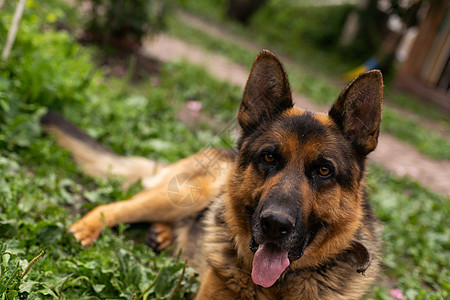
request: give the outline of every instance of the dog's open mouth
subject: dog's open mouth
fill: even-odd
[[[270,243],[266,243],[258,245],[252,240],[250,247],[255,253],[252,266],[252,279],[254,283],[263,287],[267,288],[272,286],[286,269],[290,265],[291,261],[295,261],[301,257],[306,247],[309,243],[309,234],[303,242],[301,247],[293,251],[288,251],[282,250],[274,244]]]

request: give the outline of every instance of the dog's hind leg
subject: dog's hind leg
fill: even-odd
[[[84,246],[90,245],[98,236],[101,230],[106,226],[114,226],[120,223],[151,222],[157,222],[172,223],[180,220],[188,216],[194,215],[207,207],[211,200],[218,196],[222,192],[227,172],[234,157],[228,151],[211,149],[204,151],[161,169],[159,173],[152,177],[143,179],[143,185],[150,188],[125,201],[120,201],[98,207],[94,209],[74,224],[69,229]]]
[[[91,244],[105,226],[114,226],[120,223],[147,222],[157,222],[172,223],[203,210],[216,195],[220,193],[225,181],[226,174],[235,155],[232,151],[211,149],[203,151],[195,155],[168,166],[146,158],[121,156],[108,149],[93,139],[73,124],[56,113],[49,112],[40,120],[44,130],[56,136],[58,144],[69,150],[77,164],[89,175],[106,179],[112,175],[119,175],[125,179],[124,186],[140,180],[146,190],[125,201],[121,201],[97,207],[76,223],[69,229],[84,246]]]
[[[145,239],[146,244],[150,246],[155,252],[160,252],[162,251],[171,244],[174,238],[174,229],[172,224],[168,223],[155,223],[150,226]]]

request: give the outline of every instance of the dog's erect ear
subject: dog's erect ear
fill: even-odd
[[[293,106],[291,92],[287,75],[282,65],[275,55],[267,50],[262,50],[254,61],[246,86],[238,115],[238,119],[239,123],[245,132],[250,132],[258,125],[272,119],[285,110]]]
[[[375,149],[377,145],[380,127],[382,110],[383,90],[383,81],[381,72],[377,70],[373,70],[360,75],[347,86],[331,109],[329,115],[338,125],[347,137],[352,143],[357,152],[363,155],[366,155]]]

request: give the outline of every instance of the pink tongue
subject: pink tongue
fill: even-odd
[[[290,264],[287,251],[281,251],[270,245],[264,244],[260,244],[255,254],[253,260],[252,279],[255,284],[262,286],[267,288],[271,286],[275,283],[282,273]]]

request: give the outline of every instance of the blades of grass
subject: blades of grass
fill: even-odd
[[[8,289],[9,288],[11,283],[13,279],[17,277],[18,276],[16,276],[19,271],[20,267],[20,262],[18,262],[16,267],[15,269],[5,284],[5,287]]]
[[[162,267],[161,267],[158,272],[155,278],[151,284],[141,293],[137,299],[137,300],[141,299],[146,300],[148,296],[149,295],[146,295],[151,289],[152,288],[154,287],[161,276],[164,268]]]
[[[170,299],[170,300],[174,298],[176,294],[176,292],[180,289],[182,280],[183,280],[186,269],[186,260],[183,265],[183,268],[180,276],[168,299]]]

